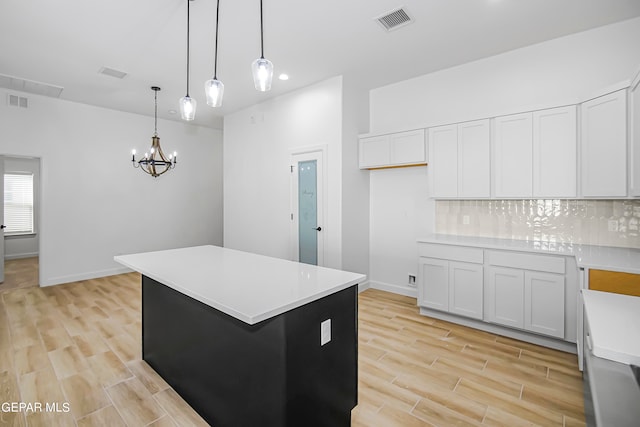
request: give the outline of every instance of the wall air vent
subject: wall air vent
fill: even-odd
[[[375,19],[388,31],[394,30],[409,24],[413,21],[404,8],[398,8],[382,15],[376,18]]]
[[[100,74],[106,75],[112,77],[120,79],[122,79],[127,76],[127,73],[122,71],[107,67],[103,67],[97,72]]]
[[[28,98],[15,95],[11,94],[8,94],[8,105],[11,107],[28,108]]]
[[[25,92],[57,98],[59,98],[64,88],[59,86],[38,82],[16,77],[0,74],[0,86],[7,89]]]

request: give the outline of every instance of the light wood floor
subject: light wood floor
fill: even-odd
[[[582,383],[575,356],[500,337],[418,315],[415,299],[368,289],[359,296],[359,405],[353,410],[352,425],[362,427],[501,425],[584,426]],[[61,411],[69,404],[68,412],[0,412],[0,425],[67,426],[197,426],[206,424],[141,358],[140,276],[133,273],[45,288],[31,287],[0,292],[0,402],[57,403]]]
[[[0,285],[0,292],[11,289],[33,287],[39,284],[39,257],[31,257],[5,261],[4,281]]]

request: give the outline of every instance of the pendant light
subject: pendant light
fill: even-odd
[[[136,162],[135,156],[136,150],[132,150],[132,164],[135,168],[139,168],[144,172],[154,177],[158,177],[176,166],[177,162],[177,154],[175,151],[167,160],[160,146],[160,139],[157,133],[157,93],[162,88],[155,86],[150,87],[155,93],[155,109],[154,116],[155,122],[154,133],[152,137],[152,142],[150,150],[146,153],[142,159]]]
[[[180,99],[179,105],[182,119],[189,121],[194,120],[195,116],[197,102],[193,99],[189,96],[189,64],[190,60],[189,51],[190,45],[189,41],[190,27],[190,3],[192,0],[187,0],[187,57],[186,68],[187,72],[186,81],[186,96]]]
[[[215,40],[214,63],[214,73],[213,78],[205,82],[205,92],[208,105],[212,107],[220,107],[222,104],[224,89],[224,85],[221,81],[217,79],[217,67],[219,20],[219,6],[220,0],[217,0],[216,13],[216,25]]]
[[[259,91],[264,92],[270,90],[273,74],[273,64],[268,60],[264,58],[263,16],[262,0],[260,0],[260,20],[261,42],[261,57],[255,60],[252,65],[252,70],[255,88]]]

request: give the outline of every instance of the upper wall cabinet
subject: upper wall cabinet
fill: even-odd
[[[634,197],[640,197],[640,73],[638,73],[629,90],[629,97],[630,113],[629,115],[631,122],[630,128],[631,132],[630,139],[631,143],[630,148],[631,163],[632,167],[631,172],[631,182],[630,195]]]
[[[594,99],[581,104],[581,174],[582,196],[587,197],[623,197],[627,195],[627,127],[626,90],[621,90]]]
[[[490,125],[488,119],[454,125],[435,127],[429,129],[429,157],[430,161],[429,172],[431,179],[431,193],[433,198],[490,198]]]
[[[569,197],[577,197],[577,176],[576,172],[577,158],[577,133],[576,106],[563,107],[533,112],[533,196],[550,198]]]
[[[377,136],[365,137],[359,138],[359,165],[360,169],[369,169],[415,165],[423,165],[427,163],[427,155],[424,129]]]
[[[494,197],[499,198],[534,197],[577,197],[576,168],[577,158],[576,151],[577,145],[576,132],[577,126],[575,105],[507,116],[498,117],[494,120],[493,147],[493,163]]]
[[[532,113],[520,114],[498,117],[493,120],[492,145],[493,162],[492,171],[494,189],[493,193],[494,197],[499,198],[531,197],[533,189],[532,160],[533,127],[532,122]]]

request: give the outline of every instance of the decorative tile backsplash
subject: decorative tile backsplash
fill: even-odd
[[[544,243],[569,243],[624,247],[640,248],[640,200],[546,200],[456,200],[436,202],[436,233],[536,241]]]

